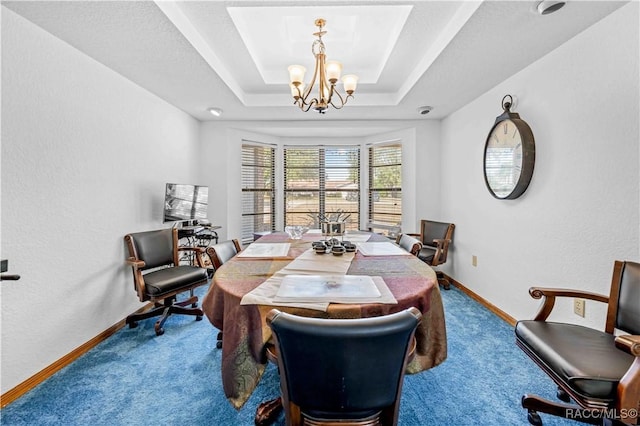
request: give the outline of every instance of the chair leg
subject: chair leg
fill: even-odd
[[[165,321],[173,314],[177,314],[190,315],[196,316],[195,320],[198,321],[202,320],[203,315],[203,311],[198,308],[186,307],[182,306],[178,303],[174,303],[166,307],[161,318],[156,322],[155,327],[155,331],[158,336],[163,334],[164,332],[163,326]]]
[[[158,316],[162,317],[156,321],[154,327],[157,336],[164,334],[163,326],[170,315],[174,314],[193,315],[196,321],[202,320],[204,314],[197,304],[198,300],[197,296],[193,296],[183,301],[177,302],[175,296],[170,298],[164,299],[163,304],[156,303],[154,307],[148,311],[138,314],[129,315],[126,319],[126,323],[131,328],[137,327],[138,321]]]
[[[542,422],[537,412],[540,412],[589,424],[601,425],[603,421],[601,411],[581,408],[577,405],[560,403],[555,402],[544,399],[535,395],[526,394],[522,398],[522,407],[528,410],[528,419],[530,423],[535,426],[541,426]]]
[[[191,296],[189,298],[179,302],[174,301],[173,304],[173,305],[184,306],[191,304],[193,308],[197,307],[197,303],[198,299],[197,296]]]
[[[193,308],[197,308],[197,303],[198,299],[197,296],[195,296],[193,287],[190,290],[190,296],[188,300],[192,302],[192,306]]]
[[[556,395],[557,395],[558,399],[565,402],[570,402],[570,397],[568,393],[563,389],[560,387],[558,387]]]
[[[256,414],[254,420],[254,424],[257,426],[266,426],[272,424],[275,420],[283,408],[283,403],[281,397],[277,397],[277,398],[267,401],[260,403],[256,411]]]
[[[147,311],[140,313],[132,314],[127,317],[125,323],[131,328],[136,328],[138,324],[138,321],[158,316],[163,314],[165,306],[161,304],[156,304],[154,307]]]
[[[169,307],[169,315],[173,314],[177,314],[190,315],[196,316],[196,321],[202,320],[203,312],[200,308],[185,307],[175,304]]]
[[[448,280],[442,272],[438,271],[436,271],[436,273],[437,279],[439,284],[442,285],[445,290],[449,290],[450,288],[450,284]]]
[[[177,304],[177,306],[186,306],[191,303],[191,309],[186,308],[186,309],[179,311],[174,312],[189,315],[194,315],[196,316],[195,320],[198,321],[202,320],[204,314],[202,309],[198,308],[198,296],[192,295],[190,298],[182,302],[174,303],[174,308]],[[190,291],[193,293],[193,289]]]
[[[167,320],[171,313],[171,307],[167,306],[164,310],[161,318],[156,322],[154,326],[155,332],[157,336],[164,334],[164,331],[163,326],[165,321]]]
[[[529,423],[530,424],[534,426],[541,426],[543,425],[542,420],[539,414],[534,410],[529,409],[527,413],[527,419]]]

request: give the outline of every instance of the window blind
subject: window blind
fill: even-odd
[[[241,239],[243,244],[251,243],[253,239],[253,234],[257,232],[275,230],[275,147],[249,144],[242,144],[242,151],[242,216]]]
[[[372,146],[369,149],[369,187],[368,192],[369,222],[374,225],[372,231],[388,234],[389,230],[387,226],[396,227],[401,225],[402,217],[402,145],[398,143]],[[375,224],[385,225],[385,228],[375,228]]]
[[[329,219],[334,218],[340,213],[342,218],[348,216],[346,229],[358,229],[360,218],[360,146],[286,146],[284,150],[284,209],[285,225],[301,225],[319,229],[319,215]]]
[[[521,172],[521,168],[512,166],[514,154],[516,155],[515,150],[511,147],[503,148],[492,148],[486,151],[485,156],[485,163],[486,177],[488,182],[495,193],[500,196],[509,194],[517,182]],[[504,166],[508,164],[510,166]]]

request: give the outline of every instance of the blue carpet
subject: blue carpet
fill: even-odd
[[[254,394],[240,411],[236,411],[224,397],[221,388],[220,367],[221,353],[215,346],[217,330],[206,320],[195,322],[191,316],[173,316],[166,322],[164,336],[156,337],[153,329],[154,319],[142,321],[136,329],[124,328],[37,387],[0,411],[0,422],[4,425],[218,425],[252,425],[256,407],[260,402],[279,395],[279,380],[275,367],[270,365]],[[401,403],[400,425],[414,426],[433,425],[527,425],[526,412],[520,405],[521,394],[532,393],[554,400],[555,386],[515,345],[512,327],[452,286],[450,291],[442,291],[446,315],[448,339],[448,358],[442,365],[422,373],[406,376]],[[577,423],[541,414],[545,425],[573,425]],[[284,425],[282,414],[275,425]],[[197,293],[203,295],[207,287],[201,287]]]

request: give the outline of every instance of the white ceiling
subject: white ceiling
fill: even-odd
[[[537,1],[383,1],[377,0],[323,1],[239,1],[2,1],[3,5],[199,120],[217,120],[206,111],[210,107],[223,108],[223,120],[307,121],[346,120],[401,120],[445,117],[573,37],[625,3],[612,1],[570,1],[556,13],[543,16],[536,12]],[[360,81],[354,98],[340,111],[330,109],[323,116],[312,111],[305,113],[293,106],[288,85],[287,65],[299,63],[307,67],[307,82],[313,68],[312,48],[315,18],[327,19],[325,41],[328,59],[341,60],[345,74],[358,74]],[[433,106],[433,111],[424,117],[415,110],[425,105]]]

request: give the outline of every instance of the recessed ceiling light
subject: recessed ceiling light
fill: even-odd
[[[211,113],[212,115],[216,117],[220,117],[222,115],[223,111],[222,109],[218,108],[209,108],[207,111]]]
[[[537,8],[538,14],[545,15],[550,14],[558,10],[564,6],[567,3],[563,1],[545,0],[538,4]]]

